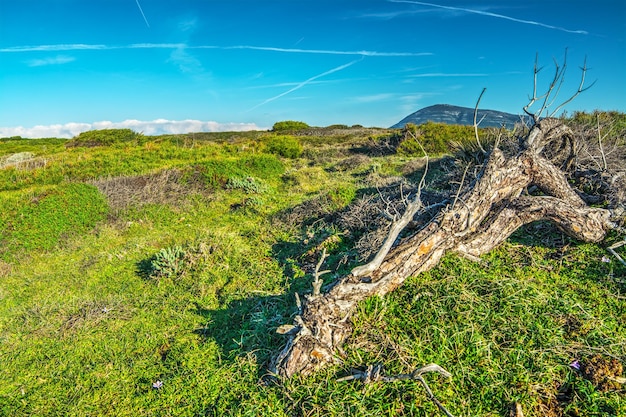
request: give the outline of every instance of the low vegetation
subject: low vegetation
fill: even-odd
[[[0,414],[14,416],[260,416],[432,416],[441,413],[417,380],[369,383],[337,380],[372,365],[381,364],[386,375],[407,374],[428,363],[437,363],[453,374],[449,379],[426,374],[430,388],[454,416],[508,416],[511,404],[520,404],[526,416],[626,416],[626,301],[626,267],[605,248],[625,238],[615,232],[602,245],[578,243],[545,222],[529,224],[478,262],[448,254],[435,269],[409,279],[403,287],[383,298],[372,298],[360,303],[341,363],[316,374],[281,381],[267,377],[268,364],[286,339],[275,331],[295,316],[295,297],[310,293],[315,268],[324,250],[329,254],[322,268],[331,271],[321,277],[327,283],[370,257],[389,223],[381,213],[396,204],[404,191],[420,179],[425,166],[413,141],[420,140],[431,158],[425,196],[470,182],[481,162],[474,151],[472,129],[431,124],[396,130],[340,126],[313,128],[301,122],[281,122],[270,132],[257,132],[146,136],[124,130],[87,132],[71,140],[0,138],[0,161],[19,153],[30,153],[26,159],[0,167]],[[570,181],[590,195],[603,196],[602,157],[597,152],[599,126],[606,164],[626,159],[626,126],[623,113],[575,113],[567,122],[582,135],[580,158],[599,173],[596,183],[578,183],[574,172]],[[514,134],[481,129],[484,147],[499,137],[502,147]],[[605,206],[620,195],[609,195],[595,204]],[[624,257],[624,245],[615,250]]]

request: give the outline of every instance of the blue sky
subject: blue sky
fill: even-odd
[[[578,88],[583,62],[587,57],[587,80],[596,84],[566,107],[567,111],[600,109],[626,111],[626,2],[619,0],[572,0],[480,1],[440,0],[435,3],[399,0],[0,0],[0,136],[20,135],[25,137],[70,136],[91,128],[129,127],[147,134],[190,131],[265,129],[282,120],[298,120],[317,126],[339,124],[387,127],[422,107],[442,103],[473,107],[482,89],[487,88],[480,107],[520,114],[533,88],[532,71],[536,53],[543,68],[539,75],[539,89],[550,81],[554,71],[553,58],[561,63],[566,47],[568,68],[561,94],[564,99]]]

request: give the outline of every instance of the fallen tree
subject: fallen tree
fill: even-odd
[[[402,285],[405,279],[433,268],[446,252],[456,252],[473,260],[500,244],[522,225],[537,221],[550,221],[568,235],[585,242],[601,242],[609,231],[618,228],[617,220],[621,217],[621,203],[601,208],[591,207],[585,200],[583,194],[571,186],[565,173],[575,165],[578,147],[574,132],[560,120],[552,117],[562,106],[584,91],[585,66],[582,70],[581,84],[575,94],[544,117],[558,92],[565,68],[556,65],[556,73],[545,94],[537,96],[537,75],[539,71],[535,65],[533,96],[523,110],[533,118],[532,125],[520,140],[515,152],[505,153],[495,144],[486,157],[483,167],[470,186],[436,207],[423,203],[421,196],[423,180],[411,196],[405,197],[405,212],[400,216],[396,216],[387,237],[375,257],[367,264],[353,269],[351,273],[336,280],[321,291],[320,269],[324,256],[317,265],[312,293],[298,303],[299,312],[293,326],[282,326],[281,330],[289,336],[287,343],[274,360],[271,371],[280,377],[288,378],[296,374],[308,374],[326,365],[337,362],[342,355],[342,345],[352,332],[350,318],[359,302],[371,296],[383,296]],[[398,236],[415,217],[434,209],[439,209],[422,228],[409,234],[398,241]],[[530,109],[537,101],[542,102],[540,110],[531,113]]]

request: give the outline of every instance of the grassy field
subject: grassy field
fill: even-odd
[[[98,143],[97,135],[83,141],[4,139],[0,141],[0,416],[434,416],[440,413],[417,381],[385,383],[336,382],[354,369],[382,363],[387,374],[407,373],[433,361],[448,370],[453,377],[425,376],[436,397],[456,416],[508,416],[511,403],[520,402],[526,416],[626,416],[626,385],[618,382],[626,361],[626,269],[598,245],[574,242],[547,224],[531,224],[477,263],[448,254],[436,269],[415,277],[389,296],[364,301],[353,318],[355,330],[346,347],[345,363],[306,378],[265,384],[268,362],[284,340],[275,330],[296,315],[295,294],[310,291],[311,271],[323,247],[332,255],[325,266],[334,273],[323,276],[327,281],[348,271],[359,259],[353,248],[356,237],[332,220],[350,204],[402,176],[412,179],[420,169],[411,155],[372,151],[373,145],[390,136],[389,130],[337,128],[306,135],[260,132],[145,137],[136,134]],[[608,244],[624,237],[611,235]]]

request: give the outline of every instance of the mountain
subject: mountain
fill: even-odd
[[[474,108],[470,108],[450,105],[446,104],[439,104],[426,107],[409,115],[390,128],[402,128],[408,123],[412,123],[417,125],[425,123],[429,121],[448,124],[469,125],[473,125],[474,121]],[[515,123],[519,123],[523,119],[528,121],[528,116],[523,116],[492,110],[483,110],[479,109],[477,113],[477,121],[482,120],[479,125],[481,127],[499,127],[504,124],[507,128],[512,128]]]

